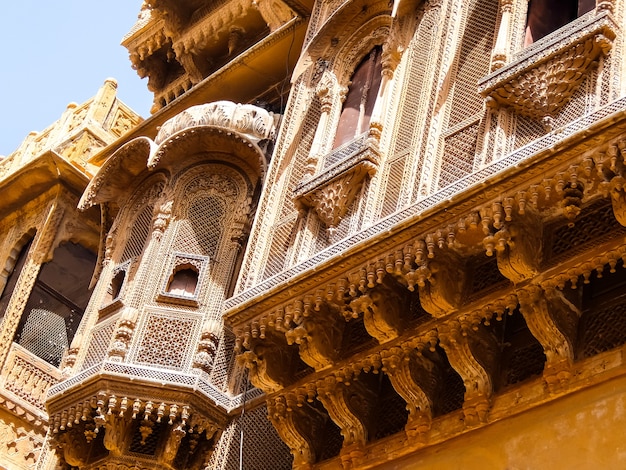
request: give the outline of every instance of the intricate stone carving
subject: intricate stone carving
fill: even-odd
[[[496,369],[498,350],[496,339],[487,329],[483,328],[476,322],[471,329],[469,325],[455,320],[445,322],[438,326],[440,341],[446,352],[450,363],[462,378],[465,386],[465,399],[463,405],[466,426],[472,426],[486,422],[493,392],[493,375]]]
[[[544,368],[544,377],[550,388],[554,389],[566,383],[571,377],[571,370],[574,358],[573,344],[580,315],[579,309],[566,299],[558,290],[551,288],[545,290],[538,286],[531,286],[518,292],[521,311],[531,332],[543,346],[546,357],[546,364]]]
[[[494,107],[511,107],[516,113],[542,121],[550,130],[553,116],[567,103],[591,70],[597,66],[597,60],[610,51],[617,28],[608,14],[601,14],[585,22],[577,22],[578,30],[566,37],[556,46],[546,46],[546,50],[542,50],[540,60],[536,55],[529,58],[524,55],[522,60],[515,61],[497,71],[480,82],[480,91],[487,99],[488,105]],[[535,48],[530,48],[528,53],[535,52]]]
[[[298,344],[300,356],[304,362],[317,370],[321,370],[333,364],[337,358],[341,345],[345,323],[334,307],[324,303],[307,316],[302,317],[298,325],[284,333],[288,344]]]
[[[185,129],[198,126],[216,126],[226,128],[244,135],[255,144],[264,139],[273,139],[275,134],[275,126],[273,114],[257,106],[246,104],[237,104],[227,101],[219,101],[210,104],[192,106],[163,124],[160,129],[155,139],[156,144],[160,144],[176,133]]]
[[[295,404],[293,399],[289,396],[278,396],[268,400],[268,417],[283,440],[289,447],[294,458],[293,468],[297,470],[309,469],[311,464],[315,463],[318,459],[318,454],[322,451],[319,447],[320,437],[324,431],[325,416],[306,403]]]
[[[409,415],[405,430],[409,439],[418,438],[430,430],[432,415],[432,406],[436,383],[433,378],[437,376],[434,364],[416,350],[405,350],[395,347],[387,351],[381,352],[383,371],[387,373],[396,392],[406,401]]]

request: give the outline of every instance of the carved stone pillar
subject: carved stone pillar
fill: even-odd
[[[309,154],[306,163],[304,178],[307,179],[313,176],[317,169],[319,158],[323,148],[324,141],[324,137],[327,131],[329,115],[337,95],[338,84],[335,74],[329,70],[325,70],[315,91],[320,101],[320,107],[321,113]]]
[[[494,71],[505,65],[508,59],[508,51],[510,43],[510,32],[513,0],[500,0],[500,8],[501,16],[500,25],[496,42],[492,56],[492,61],[491,70]]]
[[[472,426],[486,422],[493,392],[493,376],[497,365],[498,349],[496,340],[490,331],[477,325],[478,329],[467,328],[456,320],[452,320],[438,326],[440,341],[448,357],[450,363],[461,377],[465,386],[465,391],[463,407],[466,426]]]
[[[544,378],[551,389],[557,388],[568,381],[571,377],[571,369],[574,358],[573,343],[580,315],[579,309],[566,299],[561,292],[555,289],[543,289],[539,286],[531,286],[518,292],[518,297],[520,304],[520,310],[531,332],[543,347],[546,358],[546,364],[544,368]]]
[[[117,325],[113,343],[109,349],[108,354],[108,359],[113,362],[123,362],[127,354],[134,331],[137,319],[138,311],[136,308],[127,307],[124,311]]]

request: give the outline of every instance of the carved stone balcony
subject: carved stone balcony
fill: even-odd
[[[379,164],[379,157],[378,142],[367,133],[365,133],[354,140],[336,149],[326,157],[326,168],[312,178],[304,181],[297,186],[294,195],[296,204],[302,211],[312,207],[331,232],[336,228],[350,207],[361,188],[366,176],[374,176]]]
[[[596,67],[600,58],[607,55],[611,49],[618,27],[608,12],[604,11],[597,15],[588,14],[570,23],[549,36],[525,49],[507,65],[479,81],[479,91],[486,99],[490,107],[508,107],[518,114],[542,121],[546,128],[550,131],[553,117],[569,100],[583,82]]]

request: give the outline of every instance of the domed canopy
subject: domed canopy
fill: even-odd
[[[241,168],[253,181],[264,177],[267,164],[267,156],[262,148],[266,142],[272,142],[275,137],[275,124],[274,115],[254,105],[238,104],[227,101],[220,101],[191,107],[164,123],[161,127],[154,141],[146,137],[139,137],[128,142],[117,151],[105,162],[86,189],[79,204],[79,209],[85,209],[93,205],[117,199],[135,186],[134,181],[142,172],[163,169],[173,172],[184,163],[189,156],[201,153],[208,153]]]

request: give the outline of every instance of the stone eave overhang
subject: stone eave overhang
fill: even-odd
[[[276,49],[284,52],[285,57],[290,50],[288,67],[291,71],[295,66],[308,24],[306,19],[296,17],[264,38],[258,43],[206,78],[181,96],[146,119],[133,129],[103,149],[92,157],[88,163],[100,166],[116,151],[127,142],[135,138],[144,136],[154,139],[161,125],[181,112],[194,105],[208,103],[227,99],[236,102],[246,103],[255,98],[269,86],[267,77],[284,76],[285,62],[272,59],[278,55]],[[246,83],[247,87],[238,87],[242,83]]]
[[[0,218],[18,209],[28,202],[59,184],[63,186],[76,196],[80,196],[89,182],[89,177],[52,150],[48,150],[30,161],[25,165],[0,181],[0,191],[2,195],[2,203],[0,211]]]
[[[88,375],[81,380],[75,382],[69,387],[55,393],[54,387],[49,390],[46,402],[46,407],[50,418],[59,413],[66,411],[87,399],[87,397],[95,397],[102,392],[121,398],[125,396],[132,400],[139,399],[143,401],[160,401],[170,403],[187,404],[193,407],[194,411],[201,411],[223,425],[227,420],[228,410],[200,391],[197,384],[189,385],[168,381],[160,381],[143,377],[137,377],[130,374],[116,374],[101,370],[94,374]]]
[[[418,202],[341,241],[301,263],[278,274],[227,300],[225,305],[226,311],[224,317],[227,324],[233,327],[241,325],[298,295],[305,293],[343,273],[347,273],[367,260],[413,239],[419,235],[446,224],[482,204],[486,203],[544,173],[591,149],[598,147],[626,132],[626,98],[621,98],[565,127],[551,132],[522,148]]]

